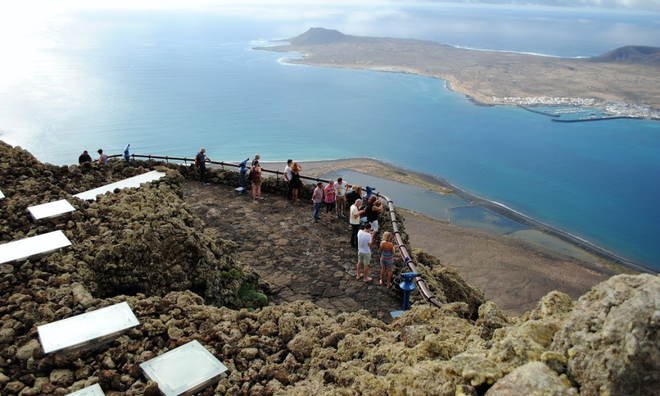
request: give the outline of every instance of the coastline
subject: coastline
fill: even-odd
[[[573,58],[551,57],[535,54],[504,51],[489,51],[463,48],[421,40],[352,36],[321,28],[314,28],[299,36],[279,41],[290,45],[256,47],[251,49],[285,53],[299,53],[301,58],[284,58],[279,61],[288,64],[365,70],[416,75],[444,80],[449,90],[462,94],[476,105],[491,106],[495,105],[554,106],[596,107],[609,112],[608,116],[620,116],[645,119],[660,120],[660,97],[654,89],[658,67],[653,63],[608,60],[592,61],[592,58]]]
[[[455,186],[443,178],[399,167],[381,160],[370,158],[349,158],[329,160],[300,161],[303,167],[302,175],[306,176],[315,177],[343,169],[348,169],[356,172],[368,174],[377,177],[384,178],[419,187],[444,195],[453,195],[466,200],[477,206],[482,207],[532,229],[551,236],[563,241],[605,261],[612,272],[617,273],[629,271],[657,274],[653,270],[642,265],[632,262],[574,235],[543,223],[498,203],[468,193]],[[271,164],[276,164],[277,169],[284,168],[285,162],[264,162],[264,168],[268,169]],[[588,263],[584,261],[584,266],[594,270],[600,270]],[[433,218],[438,221],[444,220]]]
[[[652,106],[646,110],[654,113],[642,115],[637,112],[630,114],[624,109],[628,106],[638,107],[647,106],[636,102],[624,102],[613,100],[598,100],[591,98],[570,98],[568,103],[559,103],[567,98],[555,97],[546,98],[550,103],[525,103],[531,100],[538,100],[539,97],[526,96],[520,97],[507,97],[499,98],[495,96],[489,97],[471,89],[450,76],[440,76],[415,70],[406,70],[394,68],[356,65],[350,66],[314,62],[307,59],[304,53],[305,57],[292,59],[285,61],[293,65],[301,65],[334,68],[344,68],[413,75],[441,80],[445,82],[445,89],[464,96],[466,100],[476,106],[488,107],[499,106],[515,106],[537,114],[553,117],[550,121],[561,122],[572,122],[595,121],[618,119],[631,119],[660,121],[660,112]],[[607,112],[610,106],[614,105],[618,106],[624,104],[623,108],[626,113],[617,113],[610,116],[593,119],[567,120],[558,119],[557,116],[533,110],[532,108],[538,106],[593,107]],[[580,104],[583,102],[590,102],[587,104]]]

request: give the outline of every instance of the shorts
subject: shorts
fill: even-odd
[[[392,270],[394,261],[393,259],[386,260],[381,257],[380,260],[381,267],[387,270]]]
[[[378,220],[375,220],[370,223],[371,224],[371,228],[373,232],[378,232],[379,228]]]
[[[358,264],[362,263],[363,264],[366,266],[368,266],[370,262],[371,254],[372,253],[365,253],[359,252],[358,255]]]

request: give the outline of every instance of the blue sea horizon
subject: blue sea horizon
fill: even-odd
[[[296,36],[311,27],[307,20],[281,30],[277,24],[242,23],[214,14],[75,13],[69,20],[32,36],[37,42],[25,42],[29,63],[6,72],[0,83],[0,139],[31,151],[38,159],[56,164],[73,164],[84,149],[120,153],[129,142],[134,153],[191,157],[203,146],[213,160],[239,161],[259,153],[264,161],[374,157],[404,168],[441,177],[470,194],[501,204],[517,212],[588,241],[627,260],[660,271],[659,227],[660,122],[641,120],[614,120],[596,123],[561,124],[516,107],[477,107],[462,95],[446,90],[444,81],[420,76],[362,70],[350,70],[288,65],[286,59],[301,56],[252,50],[259,45],[273,45],[266,39]],[[462,46],[568,56],[593,56],[610,50],[596,32],[612,23],[613,13],[594,19],[592,31],[579,43],[571,42],[564,49],[529,38],[487,38],[476,33],[458,43],[459,35],[443,41]],[[636,14],[629,17],[636,29],[652,24]],[[428,39],[423,30],[415,38]],[[557,17],[561,26],[569,22]]]

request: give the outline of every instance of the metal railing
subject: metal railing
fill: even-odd
[[[393,202],[387,196],[380,194],[376,194],[386,200],[388,207],[394,235],[399,248],[399,252],[411,272],[416,273],[418,272],[416,266],[407,250],[402,238],[401,233],[398,228],[398,222]],[[424,299],[429,303],[437,307],[441,307],[444,305],[434,297],[436,296],[431,293],[423,279],[419,276],[414,278],[414,281]]]
[[[131,158],[144,158],[150,160],[165,160],[168,164],[170,160],[177,161],[183,161],[186,166],[189,162],[194,165],[194,158],[181,157],[163,156],[149,155],[135,154],[131,154]],[[240,164],[230,162],[206,161],[207,164],[219,165],[223,171],[227,167],[240,168]],[[277,178],[284,175],[283,171],[274,170],[270,170],[262,168],[262,172],[268,173],[275,174]],[[323,179],[303,176],[301,174],[300,178],[305,180],[327,182]],[[112,158],[117,157],[124,157],[121,155],[113,155]]]
[[[417,273],[417,269],[403,241],[399,228],[394,205],[392,200],[384,194],[378,193],[373,194],[386,200],[388,206],[390,219],[392,224],[393,232],[400,255],[411,272]],[[422,278],[418,276],[413,279],[422,296],[428,303],[437,307],[442,307],[444,304],[437,300],[428,288]],[[194,165],[194,158],[151,155],[131,154],[132,159],[141,158],[152,160],[164,160],[167,164],[170,161],[183,161],[186,166],[189,162]],[[240,168],[240,164],[227,162],[208,161],[207,163],[220,166],[223,171],[225,167]],[[300,175],[301,179],[327,183],[330,181],[322,179]],[[265,169],[262,168],[262,172],[275,174],[278,179],[284,172]],[[119,154],[110,156],[111,158],[120,157],[124,156]]]

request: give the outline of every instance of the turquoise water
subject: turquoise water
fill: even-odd
[[[58,164],[73,164],[83,149],[120,153],[128,142],[135,153],[192,157],[203,145],[213,160],[242,160],[259,152],[265,161],[293,158],[298,160],[373,157],[413,170],[440,176],[468,192],[502,204],[514,210],[589,241],[631,261],[660,270],[659,224],[660,122],[621,120],[593,123],[562,124],[550,122],[549,118],[512,107],[479,107],[471,104],[462,96],[446,90],[443,81],[411,75],[287,65],[281,54],[251,50],[253,46],[266,44],[262,39],[295,36],[320,22],[303,20],[284,26],[274,21],[231,20],[210,14],[132,13],[77,14],[29,34],[21,48],[3,59],[0,81],[0,139],[28,149],[41,160]],[[621,26],[623,16],[608,13],[592,18],[586,37],[583,23],[575,28],[578,39],[566,43],[566,54],[556,42],[535,42],[534,36],[513,38],[512,27],[504,37],[476,30],[463,34],[465,42],[454,42],[461,37],[452,31],[452,45],[574,56],[599,54],[606,45],[631,38],[607,33],[609,25]],[[353,34],[393,35],[408,24],[407,36],[442,41],[442,33],[423,22],[428,19],[413,11],[422,23],[389,20],[389,25],[377,20],[352,29],[346,20],[320,20],[327,27],[335,27]],[[636,34],[638,44],[658,43],[656,16],[630,15],[627,26]],[[538,22],[540,31],[570,25],[568,14],[555,13],[553,22]],[[512,26],[525,30],[531,18],[526,10]],[[473,22],[480,14],[464,16],[466,23]],[[485,24],[493,17],[480,16]],[[461,8],[451,11],[461,16]]]
[[[329,180],[335,180],[340,177],[349,184],[363,186],[363,190],[366,194],[366,185],[374,188],[376,192],[382,193],[388,197],[397,207],[401,207],[440,219],[453,222],[457,219],[449,215],[452,209],[469,206],[472,204],[468,201],[453,195],[443,195],[421,188],[394,181],[382,179],[367,174],[355,172],[350,170],[340,170],[319,177],[322,179]]]
[[[458,226],[474,228],[487,231],[497,235],[507,235],[523,230],[529,230],[530,228],[483,207],[475,206],[468,200],[452,195],[442,195],[425,189],[394,181],[383,179],[366,174],[344,169],[320,176],[321,179],[330,180],[336,180],[340,177],[349,184],[363,186],[363,190],[366,191],[366,186],[370,186],[376,192],[385,194],[397,207],[401,207],[446,221]]]

